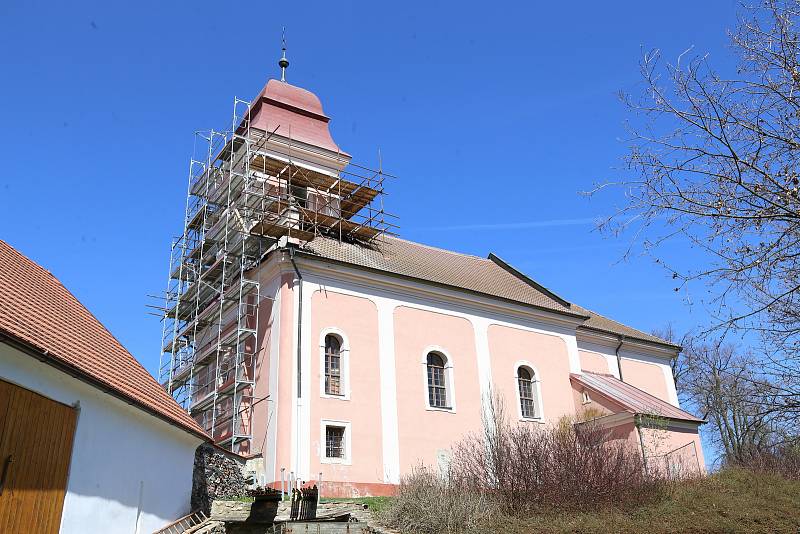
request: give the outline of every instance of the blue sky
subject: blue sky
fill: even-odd
[[[0,84],[0,237],[57,275],[150,371],[157,367],[160,326],[145,306],[165,287],[170,238],[181,231],[193,130],[223,126],[229,121],[233,96],[252,98],[278,70],[281,26],[287,26],[289,81],[321,96],[336,142],[360,163],[374,165],[380,148],[385,168],[401,178],[389,184],[388,208],[399,215],[403,238],[483,256],[492,251],[567,299],[647,331],[672,321],[680,331],[705,322],[703,309],[685,304],[691,294],[675,292],[669,276],[646,257],[619,262],[628,242],[593,232],[593,221],[625,200],[619,190],[588,199],[578,194],[600,180],[621,178],[628,113],[615,94],[640,88],[637,63],[643,50],[658,46],[670,60],[692,45],[721,67],[732,63],[725,30],[735,26],[735,1],[615,2],[438,3],[238,2],[236,9],[217,2],[21,2],[6,0],[0,6],[4,83]],[[677,259],[688,253],[675,245],[665,252]]]

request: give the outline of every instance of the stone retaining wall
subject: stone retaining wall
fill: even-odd
[[[192,510],[201,510],[208,516],[211,511],[211,503],[216,499],[229,499],[244,496],[247,490],[247,484],[243,474],[244,460],[237,456],[226,452],[209,444],[202,444],[197,449],[195,455],[191,501]]]

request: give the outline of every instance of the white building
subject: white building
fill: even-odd
[[[209,438],[135,359],[53,275],[0,240],[0,532],[51,533],[149,533],[189,512],[195,448]]]

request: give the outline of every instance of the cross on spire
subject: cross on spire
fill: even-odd
[[[286,70],[289,66],[289,62],[286,56],[286,48],[285,31],[285,27],[283,27],[282,36],[282,56],[278,63],[278,64],[281,69],[281,81],[284,82],[286,81],[285,76]]]

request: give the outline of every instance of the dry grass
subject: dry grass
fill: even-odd
[[[397,494],[379,515],[382,522],[402,532],[418,534],[573,532],[800,532],[800,481],[797,476],[800,463],[795,449],[771,456],[761,456],[756,464],[743,468],[730,467],[710,477],[690,479],[666,479],[664,474],[646,474],[640,454],[624,441],[610,440],[607,432],[590,421],[578,424],[566,418],[550,428],[508,423],[500,400],[495,398],[484,422],[483,434],[469,436],[454,446],[449,469],[445,474],[421,467],[402,481]]]
[[[401,495],[391,501],[381,517],[401,532],[433,534],[503,532],[511,534],[536,533],[645,533],[652,534],[694,532],[703,533],[732,532],[800,532],[800,481],[787,479],[775,474],[735,468],[730,468],[703,479],[679,481],[672,484],[672,489],[658,501],[634,507],[607,507],[588,512],[543,509],[525,519],[488,511],[478,512],[473,505],[466,507],[454,503],[455,492],[442,501],[442,495],[435,491],[424,491],[416,495],[414,501],[425,504],[417,508]],[[465,516],[448,512],[449,522],[437,520],[443,514],[436,511],[440,502],[446,510],[462,509],[472,510],[466,522],[462,520]],[[403,518],[401,524],[391,519]]]
[[[493,523],[496,515],[496,507],[483,492],[476,492],[454,481],[450,482],[444,481],[439,474],[420,466],[409,476],[402,479],[397,495],[378,515],[380,521],[402,532],[408,532],[429,534],[482,531],[485,525]]]
[[[580,532],[591,533],[672,533],[695,532],[712,533],[721,532],[777,532],[796,533],[800,531],[800,482],[789,480],[777,475],[740,469],[727,469],[705,479],[677,482],[669,496],[658,502],[627,510],[608,509],[590,513],[560,513],[544,514],[526,519],[503,518],[492,527],[498,531],[523,534],[531,532],[564,533]]]

